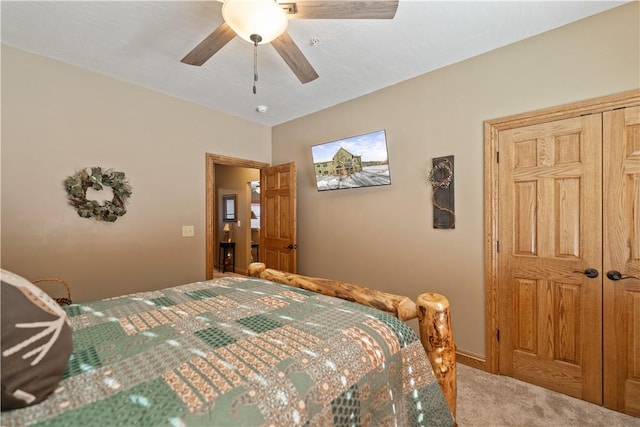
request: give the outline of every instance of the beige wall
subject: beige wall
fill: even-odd
[[[602,14],[448,67],[274,128],[272,157],[274,165],[294,160],[298,166],[298,269],[301,274],[316,275],[372,286],[383,290],[416,296],[420,292],[433,291],[445,294],[451,299],[455,334],[459,349],[484,356],[483,183],[483,121],[522,112],[624,91],[640,87],[639,3],[635,2]],[[315,191],[310,145],[383,128],[387,130],[392,186],[322,192]],[[456,230],[433,230],[432,225],[431,187],[426,183],[432,157],[455,155]]]
[[[255,124],[177,99],[2,45],[2,161],[1,266],[32,279],[51,276],[63,278],[71,284],[74,300],[81,301],[205,279],[205,153],[209,152],[270,163],[270,127]],[[63,179],[86,166],[110,167],[125,172],[133,188],[127,214],[112,224],[80,218],[66,202]],[[181,238],[182,225],[195,225],[195,238]]]

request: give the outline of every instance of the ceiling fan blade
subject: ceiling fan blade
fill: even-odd
[[[201,66],[219,50],[236,36],[236,32],[224,22],[218,27],[181,60],[181,62],[190,65]]]
[[[303,84],[317,79],[319,76],[288,33],[286,31],[281,35],[272,41],[271,43],[276,50],[293,72]]]
[[[289,5],[284,2],[281,3],[285,9],[289,11],[288,17],[291,19],[393,19],[398,7],[398,0],[346,0],[342,1],[328,0],[311,0],[307,1],[301,0]]]

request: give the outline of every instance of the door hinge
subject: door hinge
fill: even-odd
[[[496,162],[499,163],[499,151],[497,151],[496,154]]]
[[[500,244],[499,241],[496,241],[496,252],[499,252],[500,248]]]
[[[500,340],[500,331],[498,328],[496,332],[497,341],[499,342]]]

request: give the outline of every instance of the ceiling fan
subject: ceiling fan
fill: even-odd
[[[250,42],[257,48],[258,44],[270,43],[301,82],[307,83],[318,78],[317,73],[286,30],[288,19],[392,19],[395,15],[399,0],[300,0],[293,2],[280,2],[276,0],[217,0],[223,2],[222,11],[224,22],[218,27],[181,60],[182,63],[198,66],[202,65],[237,35]]]

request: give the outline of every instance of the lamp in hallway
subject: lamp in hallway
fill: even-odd
[[[224,241],[229,242],[231,242],[230,233],[230,227],[229,223],[225,223],[224,228],[223,226],[224,236]]]

